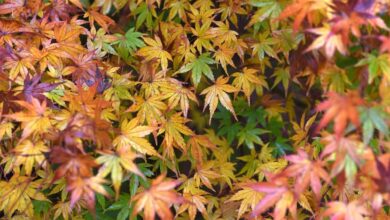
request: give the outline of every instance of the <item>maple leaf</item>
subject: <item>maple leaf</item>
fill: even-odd
[[[332,30],[333,32],[342,36],[342,40],[345,45],[347,45],[351,42],[349,37],[350,33],[357,37],[361,37],[361,31],[360,33],[361,26],[369,24],[373,29],[379,27],[383,29],[388,29],[384,21],[379,17],[375,16],[370,10],[374,4],[374,1],[347,1],[349,2],[334,1],[332,7],[334,11],[334,17],[330,21],[332,24]]]
[[[241,201],[240,206],[238,210],[238,214],[237,219],[238,219],[245,213],[249,210],[249,209],[254,210],[256,205],[257,205],[264,196],[264,193],[259,192],[249,187],[242,187],[242,189],[235,193],[228,201]],[[249,184],[244,182],[242,185]]]
[[[378,192],[384,193],[384,195],[388,194],[389,192],[390,178],[389,172],[390,174],[390,154],[386,153],[376,158],[371,158],[369,161],[368,159],[362,168],[361,168],[363,176],[368,176],[372,181],[365,183],[362,184],[364,188],[367,192]]]
[[[168,99],[168,107],[169,109],[173,109],[179,104],[185,118],[187,118],[188,113],[189,109],[189,100],[191,100],[198,104],[198,101],[195,94],[189,89],[184,87],[179,84],[179,85],[169,83],[165,86],[161,88],[162,93],[166,95],[163,97]]]
[[[331,27],[327,25],[324,25],[326,26],[320,28],[310,29],[308,31],[317,35],[319,35],[306,50],[307,51],[315,50],[320,48],[323,47],[325,48],[325,54],[328,58],[332,57],[336,49],[342,54],[344,55],[348,52],[346,46],[342,40],[342,36],[333,32],[332,31]]]
[[[386,52],[390,52],[390,37],[388,37],[381,35],[383,36],[379,36],[379,38],[381,41],[382,42],[380,48],[380,52],[382,53]]]
[[[34,182],[31,178],[26,176],[22,176],[16,173],[7,181],[0,181],[0,204],[1,202],[0,210],[4,211],[4,214],[10,218],[16,210],[23,213],[32,218],[34,214],[32,199],[36,200],[45,201],[49,201],[41,191],[40,186],[39,180]]]
[[[113,183],[116,194],[116,199],[118,199],[120,191],[120,187],[122,182],[123,176],[123,168],[126,170],[136,174],[144,178],[144,176],[140,170],[137,167],[133,160],[140,156],[127,149],[121,148],[115,154],[112,152],[102,152],[102,156],[98,157],[95,161],[99,164],[104,164],[100,168],[98,172],[98,176],[104,178],[111,172],[111,179]]]
[[[198,50],[201,55],[202,53],[202,48],[206,49],[208,51],[214,51],[214,48],[211,43],[210,40],[214,38],[215,37],[215,33],[211,32],[210,28],[211,22],[212,21],[208,20],[201,25],[198,24],[200,23],[195,23],[195,28],[191,28],[191,30],[194,36],[198,37],[197,38],[193,44],[194,47]]]
[[[57,1],[52,1],[45,11],[44,15],[45,17],[49,16],[51,20],[56,21],[69,20],[71,15],[76,13],[78,10],[77,8],[72,5],[68,4],[67,3],[65,0],[55,0]]]
[[[369,216],[369,212],[365,206],[361,202],[357,201],[353,201],[346,204],[347,203],[336,201],[332,201],[327,204],[328,208],[323,214],[325,216],[331,216],[331,219],[350,220],[362,220],[366,219],[366,218],[362,216]]]
[[[304,43],[300,42],[297,46],[298,47],[289,52],[289,61],[290,65],[289,69],[291,77],[294,78],[303,74],[305,74],[305,70],[307,69],[314,73],[318,73],[321,63],[320,61],[322,57],[318,57],[315,53],[306,51],[306,53],[304,52],[306,47]],[[313,83],[308,80],[307,84],[311,87]],[[310,75],[313,79],[315,75]],[[312,40],[309,37],[308,41]]]
[[[61,57],[68,58],[76,58],[85,53],[86,52],[85,48],[81,45],[79,43],[80,35],[82,31],[80,28],[73,28],[69,25],[66,23],[61,24],[63,25],[56,25],[53,32],[54,34],[54,38],[57,43],[51,44],[50,48],[51,47],[53,47],[51,52]]]
[[[167,148],[168,154],[169,155],[173,156],[172,152],[172,148],[174,145],[180,148],[185,152],[186,152],[185,143],[184,139],[182,135],[191,136],[189,135],[194,135],[193,131],[186,126],[185,123],[189,121],[188,119],[182,117],[180,112],[172,115],[168,117],[164,120],[160,129],[159,130],[158,135],[164,133],[164,140],[163,140]]]
[[[365,58],[360,60],[356,65],[357,66],[362,66],[367,65],[369,75],[368,78],[368,83],[372,83],[373,82],[375,78],[377,78],[380,73],[386,77],[388,79],[390,79],[390,63],[388,54],[382,54],[378,56],[377,56],[370,54],[365,55],[368,56]]]
[[[94,141],[98,144],[103,144],[108,135],[109,130],[111,127],[107,124],[108,122],[104,121],[103,123],[95,120],[89,116],[81,113],[74,113],[67,111],[63,111],[54,117],[54,118],[60,122],[57,125],[60,130],[60,132],[55,135],[58,139],[60,143],[64,143],[67,147],[76,148],[80,151],[84,153],[84,149],[82,143],[82,139],[87,140]],[[108,132],[106,134],[100,137],[96,137],[101,131],[100,130],[105,128]]]
[[[53,182],[63,177],[88,177],[92,176],[92,168],[98,166],[94,160],[94,158],[87,154],[84,154],[61,147],[55,146],[57,147],[52,148],[50,154],[50,161],[55,164],[61,165],[56,169],[54,178]]]
[[[23,89],[23,93],[27,102],[32,102],[32,98],[34,97],[40,100],[44,100],[45,98],[44,93],[49,92],[54,89],[59,85],[62,83],[51,83],[53,84],[45,83],[40,83],[39,80],[40,82],[42,76],[38,74],[30,78],[30,74],[29,76],[28,74],[24,81]]]
[[[95,114],[95,117],[92,122],[91,125],[93,132],[93,141],[97,144],[97,148],[108,147],[112,145],[112,140],[110,136],[110,134],[113,129],[112,130],[112,125],[109,120],[109,119],[102,119],[102,117],[104,118],[104,109],[103,111],[97,110]],[[111,113],[107,113],[108,117],[113,118],[109,116],[112,114]]]
[[[322,188],[320,179],[324,180],[328,183],[330,182],[330,178],[324,168],[324,163],[321,161],[311,161],[308,156],[306,152],[300,149],[297,155],[292,155],[286,156],[286,159],[293,163],[287,167],[283,172],[287,176],[296,177],[295,184],[294,188],[297,194],[302,194],[306,189],[309,183],[318,200],[320,198],[321,188]]]
[[[255,74],[259,71],[258,70],[245,67],[244,68],[241,72],[236,72],[231,75],[235,78],[233,79],[232,85],[243,92],[247,98],[248,102],[249,105],[250,103],[250,97],[251,95],[254,91],[256,87],[261,86],[267,88],[268,88],[268,84],[265,80],[264,76],[259,76]]]
[[[272,87],[273,88],[278,84],[281,82],[285,91],[285,96],[287,96],[288,89],[290,80],[290,74],[288,68],[277,68],[272,75],[272,77],[275,77],[275,79],[274,83]]]
[[[17,38],[13,37],[14,34],[23,33],[27,34],[29,33],[33,33],[33,29],[25,25],[21,22],[13,19],[4,19],[0,18],[0,29],[2,30],[2,34],[0,37],[0,45],[6,45],[6,47],[0,47],[5,50],[3,53],[5,52],[6,56],[1,58],[3,59],[7,56],[10,56],[15,57],[15,55],[11,50],[10,45],[17,44],[21,44],[22,42]]]
[[[275,161],[274,160],[274,159],[266,161],[262,160],[261,159],[260,155],[257,157],[263,162],[254,164],[258,164],[254,174],[258,174],[259,181],[265,179],[267,173],[275,174],[280,173],[287,165],[288,164],[286,160],[284,159],[279,159]]]
[[[142,86],[141,89],[146,93],[142,96],[146,98],[158,97],[162,100],[167,97],[164,97],[164,92],[166,88],[171,89],[182,85],[182,82],[179,81],[173,78],[167,78],[165,77],[163,72],[161,71],[151,76],[153,78],[148,81],[142,82]]]
[[[98,70],[98,64],[95,59],[95,53],[89,53],[85,54],[80,54],[71,58],[75,65],[70,67],[72,72],[73,79],[80,82],[84,82],[90,86],[90,84],[88,84],[88,80],[93,82],[96,80],[92,79],[95,77],[96,73]]]
[[[61,66],[62,62],[60,58],[60,54],[57,54],[55,48],[54,50],[54,47],[47,46],[49,47],[45,47],[40,50],[39,49],[35,47],[31,47],[30,52],[32,56],[34,61],[39,63],[39,66],[41,71],[45,70],[48,66],[48,65],[55,66]]]
[[[294,16],[293,30],[296,31],[298,30],[300,25],[301,25],[305,18],[307,18],[310,24],[314,23],[315,15],[313,12],[315,12],[328,9],[331,6],[332,2],[331,0],[295,0],[292,4],[288,5],[280,14],[278,19],[284,19],[291,16]]]
[[[37,100],[39,99],[32,98],[31,103],[23,101],[14,101],[28,111],[18,112],[5,116],[17,121],[22,122],[22,126],[23,130],[22,135],[22,139],[24,139],[32,134],[41,134],[46,132],[52,127],[52,123],[50,119],[50,115],[51,111],[47,108],[47,104],[45,100],[41,103]]]
[[[196,172],[194,176],[195,177],[193,177],[197,187],[201,187],[201,183],[208,188],[213,191],[214,191],[214,189],[210,180],[211,179],[215,179],[221,177],[215,170],[214,172],[215,165],[215,161],[207,161],[207,163],[200,165],[199,163],[197,166]]]
[[[148,46],[143,47],[137,51],[137,55],[144,57],[145,57],[146,61],[150,61],[151,60],[156,59],[161,63],[162,71],[166,71],[168,67],[168,60],[172,61],[172,57],[170,53],[165,50],[164,51],[163,45],[160,38],[156,35],[154,39],[146,37],[142,38]]]
[[[70,205],[71,208],[73,208],[76,202],[77,202],[81,199],[85,201],[87,205],[88,209],[92,210],[93,211],[95,207],[95,192],[97,192],[108,197],[109,197],[109,195],[101,184],[106,182],[105,180],[99,177],[91,176],[93,177],[84,178],[77,176],[73,176],[68,179],[68,181],[67,190],[71,192]]]
[[[169,1],[165,4],[165,8],[169,8],[170,9],[169,12],[168,20],[173,20],[177,14],[183,21],[187,21],[186,9],[187,11],[189,9],[189,5],[187,1],[183,0],[178,0],[180,1]]]
[[[92,49],[93,49],[96,54],[97,57],[102,57],[108,54],[117,55],[117,53],[112,45],[117,41],[119,37],[116,35],[110,35],[105,32],[104,29],[100,28],[101,29],[98,29],[96,33],[94,32],[90,33],[95,37],[92,40],[88,38],[87,46]]]
[[[5,135],[8,137],[12,137],[12,131],[14,127],[14,124],[10,122],[6,122],[2,121],[0,125],[0,140],[4,140],[2,139],[6,136]]]
[[[216,149],[216,145],[205,135],[192,135],[188,140],[187,144],[187,148],[189,148],[192,156],[195,158],[196,162],[202,164],[203,160],[204,162],[205,149]]]
[[[4,3],[3,1],[1,6],[0,4],[0,14],[8,14],[13,12],[17,10],[21,10],[22,12],[25,2],[22,0],[16,0],[10,1],[12,0],[6,0]]]
[[[245,141],[246,146],[251,149],[254,149],[255,144],[259,144],[261,145],[264,143],[263,142],[259,136],[263,134],[268,133],[268,131],[256,127],[256,124],[252,123],[248,123],[246,126],[237,133],[238,142],[238,146],[241,146]]]
[[[250,155],[247,155],[238,157],[238,160],[245,162],[245,164],[242,168],[238,174],[244,174],[246,175],[244,176],[249,178],[253,176],[257,168],[260,163],[260,161],[257,157],[255,149],[251,149],[251,151]],[[271,153],[273,152],[269,152],[269,154],[272,158]],[[262,153],[258,154],[261,155],[261,154]],[[265,157],[260,157],[263,158]],[[263,147],[262,148],[263,150]]]
[[[60,215],[65,219],[63,220],[68,220],[69,218],[70,213],[74,212],[75,208],[78,208],[77,211],[81,209],[78,207],[76,207],[72,209],[70,206],[70,202],[66,202],[60,201],[53,206],[54,214],[54,219],[57,219]]]
[[[255,24],[259,22],[261,22],[268,18],[277,18],[279,15],[281,11],[281,6],[279,2],[275,0],[268,0],[264,1],[254,0],[256,1],[251,1],[251,5],[255,6],[256,7],[260,7],[251,18],[249,22],[246,26],[246,28],[248,28]]]
[[[136,82],[132,82],[132,81],[128,79],[130,78],[130,74],[118,75],[120,74],[114,73],[110,74],[110,76],[112,80],[111,85],[108,89],[104,91],[104,96],[105,100],[112,100],[110,101],[119,100],[133,100],[133,96],[131,95],[129,90],[135,85],[136,85]],[[118,102],[114,102],[114,106],[115,110],[119,110],[120,103]]]
[[[276,39],[271,36],[268,35],[271,35],[267,32],[265,32],[263,33],[258,35],[259,43],[256,43],[251,46],[252,50],[253,48],[252,55],[253,56],[257,54],[259,59],[260,60],[261,60],[265,59],[265,55],[267,55],[276,59],[278,59],[277,53],[273,45],[275,45],[278,43]]]
[[[227,109],[231,112],[236,120],[238,120],[235,113],[233,106],[229,97],[227,93],[231,93],[239,91],[237,89],[237,88],[227,84],[227,83],[229,79],[230,78],[221,76],[217,79],[215,84],[207,88],[202,91],[201,95],[206,95],[205,101],[205,105],[203,111],[205,110],[208,105],[210,105],[209,109],[210,113],[209,124],[211,124],[211,119],[217,107],[219,102]]]
[[[360,123],[359,116],[358,107],[363,104],[363,100],[360,98],[356,92],[350,92],[346,95],[340,95],[336,93],[329,92],[327,96],[329,96],[327,100],[319,104],[316,109],[318,111],[326,111],[316,129],[317,132],[323,128],[333,119],[335,124],[334,127],[334,131],[337,137],[341,137],[343,134],[345,129],[348,124],[348,121],[351,121],[357,128]]]
[[[144,123],[146,119],[146,121],[148,125],[152,125],[156,124],[156,122],[160,123],[162,122],[162,118],[163,110],[164,112],[167,108],[166,104],[162,101],[164,96],[160,95],[156,95],[148,98],[146,100],[139,96],[135,97],[135,101],[131,107],[126,111],[131,112],[137,112],[137,119],[138,117],[140,123]]]
[[[162,174],[152,181],[150,188],[146,189],[146,190],[135,195],[131,200],[136,202],[134,208],[132,215],[133,217],[142,210],[144,210],[144,220],[155,220],[156,213],[162,219],[170,220],[174,218],[169,208],[173,204],[179,204],[184,202],[183,198],[177,193],[173,189],[181,183],[179,180],[170,180],[164,181],[165,177]]]
[[[103,109],[111,106],[111,103],[98,96],[97,92],[99,85],[100,84],[96,83],[91,86],[84,89],[81,85],[77,85],[78,92],[76,93],[71,93],[65,94],[64,99],[63,97],[64,100],[69,102],[69,110],[72,112],[81,112],[93,118]]]
[[[17,156],[16,163],[19,164],[23,164],[25,169],[26,175],[31,175],[32,169],[36,162],[37,163],[41,166],[43,166],[43,164],[42,164],[45,159],[44,153],[49,151],[49,148],[41,141],[34,143],[29,140],[26,140],[16,146],[14,150]]]
[[[280,99],[277,99],[273,98],[271,94],[266,94],[261,97],[261,102],[262,106],[264,106],[266,111],[269,118],[270,119],[274,117],[280,117],[281,115],[281,113],[286,112],[286,110],[282,105],[282,103]]]
[[[329,135],[323,138],[324,143],[326,144],[320,156],[322,158],[327,158],[327,160],[334,161],[332,167],[330,171],[330,176],[333,177],[344,171],[346,179],[350,183],[354,183],[355,178],[356,174],[357,168],[363,164],[365,160],[364,156],[367,152],[367,150],[364,145],[364,144],[360,142],[357,135],[351,135],[347,137],[340,137],[333,135]]]
[[[144,137],[152,133],[157,128],[149,126],[138,126],[139,120],[136,118],[129,121],[125,120],[121,122],[121,134],[113,140],[113,145],[118,148],[123,148],[127,149],[132,148],[138,152],[143,154],[147,154],[157,156],[159,155],[152,145],[147,141]]]
[[[236,179],[235,173],[234,173],[236,169],[235,170],[236,163],[234,163],[227,161],[227,158],[222,158],[224,157],[217,156],[218,158],[216,164],[216,170],[217,172],[220,176],[218,180],[218,183],[222,185],[224,188],[225,184],[225,183],[231,188],[233,188],[233,182],[235,182],[237,178]]]
[[[118,49],[118,53],[123,59],[128,60],[129,55],[131,54],[137,49],[145,46],[144,42],[139,38],[143,35],[139,32],[135,32],[134,28],[130,28],[125,34],[126,35],[117,34],[114,36],[118,36],[118,40],[112,43],[115,45],[117,45]]]
[[[214,53],[214,57],[217,62],[217,63],[221,64],[222,67],[226,74],[227,72],[228,74],[227,68],[227,64],[235,68],[236,67],[232,59],[235,54],[235,50],[231,48],[221,45],[218,50]]]
[[[179,73],[183,73],[187,72],[191,70],[192,72],[192,80],[196,88],[199,83],[201,79],[202,75],[204,75],[208,78],[214,82],[214,76],[210,67],[209,64],[214,64],[215,62],[212,58],[208,57],[211,55],[208,53],[203,53],[195,59],[192,62],[188,63],[180,68]]]
[[[94,22],[98,23],[107,33],[108,31],[108,27],[111,25],[115,24],[115,21],[113,20],[109,17],[103,14],[102,14],[92,8],[84,14],[84,18],[86,17],[90,18],[89,19],[90,26],[94,28]]]
[[[374,108],[364,108],[360,116],[362,123],[363,140],[365,144],[368,144],[373,137],[374,135],[374,129],[376,129],[380,132],[384,134],[385,136],[389,134],[389,128],[387,124],[385,123],[385,119],[386,115],[381,108],[377,107],[372,107]]]
[[[280,220],[285,218],[286,212],[288,208],[293,216],[296,216],[296,205],[297,201],[294,195],[287,187],[287,179],[284,177],[277,177],[273,178],[272,182],[265,182],[250,184],[247,186],[258,192],[266,194],[256,206],[250,216],[255,217],[265,212],[271,207],[275,205],[273,215],[273,219]]]
[[[293,129],[295,133],[294,135],[289,138],[293,141],[294,141],[294,145],[298,146],[300,145],[304,145],[308,140],[308,135],[310,131],[310,129],[315,121],[317,115],[314,115],[311,117],[305,122],[305,112],[302,116],[299,124],[296,122],[291,122],[293,126]]]
[[[43,4],[42,0],[33,0],[26,2],[22,0],[16,0],[8,1],[10,0],[5,0],[5,2],[2,2],[2,5],[0,5],[0,14],[7,14],[11,13],[13,17],[27,17],[32,15],[36,15],[43,5]]]
[[[29,71],[35,72],[35,66],[34,68],[32,57],[31,57],[29,52],[25,51],[18,52],[18,56],[13,56],[8,59],[6,59],[6,61],[3,66],[4,69],[9,70],[9,79],[14,80],[15,80],[21,76],[22,80],[23,79],[28,75]]]
[[[389,124],[390,65],[388,27],[389,0],[298,0],[282,1],[272,0],[146,0],[27,0],[0,0],[0,170],[4,171],[0,185],[0,215],[7,219],[89,218],[106,219],[113,213],[120,219],[138,217],[148,219],[206,219],[215,220],[243,218],[294,219],[324,218],[338,219],[389,218],[386,205],[389,201]],[[316,101],[321,100],[316,111],[324,113],[316,129],[334,128],[333,135],[323,131],[320,137],[312,139],[311,128],[316,120],[315,116],[306,118]],[[185,184],[176,190],[179,182],[158,177],[151,185],[143,176],[159,175],[172,170]],[[198,103],[196,88],[200,88],[203,112],[208,108],[209,116],[198,111],[193,102]],[[218,116],[219,124],[211,125],[217,107],[228,109]],[[115,191],[117,201],[109,201],[103,196]],[[290,146],[289,139],[297,152],[284,157]],[[323,91],[339,92],[322,100]],[[235,150],[233,145],[245,145],[254,149]],[[138,165],[134,163],[146,154],[148,159]],[[346,92],[350,87],[360,91],[359,95]],[[268,182],[253,183],[251,179]],[[300,29],[308,33],[295,33]],[[157,145],[150,144],[153,137]],[[279,90],[286,92],[282,98]],[[301,120],[294,120],[303,113]],[[108,186],[102,178],[110,181]],[[252,216],[245,215],[252,210]]]
[[[109,1],[101,0],[97,0],[96,2],[95,0],[91,6],[92,7],[101,7],[101,11],[103,14],[107,14],[109,13],[112,6],[114,2],[116,3],[119,1],[107,0]]]
[[[229,48],[234,45],[237,41],[237,37],[238,33],[237,32],[230,29],[228,21],[224,22],[219,21],[215,21],[215,23],[218,27],[211,28],[209,31],[212,35],[215,35],[215,44],[220,46],[221,47],[225,47]]]
[[[156,12],[154,7],[149,7],[147,3],[145,1],[138,6],[134,12],[134,13],[137,17],[136,16],[136,21],[135,28],[139,30],[140,26],[146,23],[146,27],[149,29],[151,29],[153,24],[153,17],[157,17]]]
[[[205,206],[208,202],[207,198],[204,196],[209,194],[205,191],[200,189],[195,186],[193,179],[190,179],[182,185],[186,185],[185,186],[183,190],[183,198],[186,202],[182,203],[176,215],[178,215],[186,211],[188,211],[191,220],[195,220],[196,216],[198,210],[203,216],[203,217],[207,216],[207,211]]]

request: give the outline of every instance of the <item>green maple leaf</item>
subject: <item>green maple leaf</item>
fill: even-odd
[[[265,33],[259,34],[258,39],[259,39],[259,43],[254,44],[252,47],[253,51],[252,52],[252,56],[258,55],[259,60],[263,60],[265,57],[265,55],[267,55],[276,59],[278,59],[277,54],[274,47],[278,43],[277,39],[271,36],[270,37],[268,32],[263,32]]]
[[[153,12],[146,3],[142,3],[134,10],[134,14],[136,15],[136,29],[139,29],[140,26],[146,22],[146,26],[150,29],[152,27],[153,23]]]
[[[136,50],[141,47],[145,46],[145,45],[141,38],[142,34],[143,33],[137,32],[136,32],[134,28],[132,28],[127,31],[125,35],[117,34],[115,35],[120,39],[112,44],[117,44],[118,46],[117,48],[119,56],[125,60],[128,60],[130,54],[131,54]]]
[[[359,61],[356,65],[357,66],[361,66],[368,65],[368,70],[369,76],[368,83],[372,83],[375,78],[381,73],[389,78],[390,78],[390,67],[389,56],[386,54],[382,54],[378,56],[371,54],[366,54],[366,58],[363,59]]]
[[[385,122],[385,114],[381,109],[377,108],[373,107],[375,108],[366,108],[362,109],[360,116],[363,126],[362,125],[363,131],[363,139],[365,144],[368,144],[369,142],[372,138],[374,134],[374,130],[375,128],[385,135],[388,135],[389,131],[389,129],[386,123]]]
[[[275,79],[274,83],[272,87],[273,88],[279,84],[281,81],[283,86],[283,87],[285,90],[285,94],[287,97],[287,92],[289,84],[290,79],[290,75],[289,70],[288,68],[278,68],[274,73],[272,76],[273,77],[275,77]]]
[[[245,141],[245,143],[250,149],[254,149],[254,145],[257,144],[261,145],[262,144],[263,144],[262,140],[260,139],[260,135],[263,134],[267,133],[269,132],[263,129],[257,128],[255,123],[250,123],[252,124],[248,124],[237,134],[238,138],[238,144],[239,146],[243,144]]]
[[[184,73],[189,71],[192,70],[192,79],[195,86],[197,86],[199,83],[203,74],[208,78],[213,81],[215,81],[212,71],[209,65],[216,63],[213,59],[209,57],[211,55],[208,53],[203,53],[196,59],[192,62],[185,65],[179,70],[179,73]]]
[[[251,18],[250,22],[248,23],[247,27],[249,27],[259,22],[261,22],[268,18],[274,18],[278,17],[281,12],[281,7],[278,1],[274,0],[252,0],[250,3],[251,5],[259,8],[256,12]]]

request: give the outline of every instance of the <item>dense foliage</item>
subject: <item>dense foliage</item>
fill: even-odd
[[[390,22],[389,1],[361,0],[56,0],[0,0],[0,212],[4,219],[216,219],[238,219],[245,218],[268,219],[389,219],[390,191],[390,144],[389,140],[390,108]]]

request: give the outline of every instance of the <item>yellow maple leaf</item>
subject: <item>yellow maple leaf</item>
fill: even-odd
[[[250,102],[250,97],[253,92],[257,86],[268,88],[268,85],[264,77],[265,76],[259,76],[255,74],[259,71],[258,70],[245,67],[242,72],[236,72],[231,75],[235,78],[233,79],[232,85],[243,92],[247,98],[249,104]]]
[[[45,159],[44,152],[48,152],[49,148],[41,141],[36,142],[38,143],[34,143],[29,140],[26,140],[19,144],[18,144],[14,150],[15,151],[17,155],[16,162],[18,164],[23,164],[25,169],[26,175],[30,175],[32,171],[32,169],[35,163],[37,163],[41,166]]]
[[[227,109],[231,112],[236,120],[237,120],[237,118],[231,101],[227,93],[231,93],[239,91],[234,87],[228,84],[227,83],[229,79],[230,78],[221,76],[216,80],[215,84],[207,88],[202,91],[201,95],[206,95],[205,101],[205,105],[203,111],[205,110],[208,105],[210,105],[209,109],[210,113],[209,124],[211,124],[211,119],[217,107],[219,102]]]
[[[220,45],[218,50],[214,53],[214,57],[218,64],[219,62],[226,74],[228,74],[227,65],[228,64],[233,67],[235,68],[235,65],[232,59],[235,54],[235,50],[231,48],[227,47],[223,45]]]
[[[113,141],[113,145],[117,148],[123,148],[127,149],[132,148],[138,152],[143,154],[147,154],[157,156],[159,155],[152,145],[144,137],[148,135],[153,132],[156,128],[149,126],[138,126],[138,119],[136,118],[130,121],[126,120],[122,121],[121,126],[121,135],[117,136]]]
[[[14,127],[14,125],[10,122],[2,122],[0,125],[0,140],[2,140],[6,134],[8,137],[12,137],[12,130]]]
[[[184,139],[182,135],[194,135],[193,131],[184,124],[189,121],[188,119],[181,117],[181,112],[174,114],[167,118],[163,123],[161,128],[160,129],[158,134],[160,134],[164,133],[164,141],[168,150],[168,152],[173,152],[169,150],[172,149],[173,145],[180,147],[183,151],[186,151],[185,144],[186,146]],[[173,154],[169,154],[169,155],[173,156]]]
[[[155,39],[150,38],[146,37],[143,38],[145,42],[148,46],[142,47],[139,51],[138,49],[137,55],[141,56],[146,58],[146,62],[154,59],[160,60],[159,61],[163,70],[167,70],[168,66],[168,60],[172,61],[172,57],[168,51],[164,50],[163,45],[160,38],[157,36],[155,36]]]
[[[52,125],[49,117],[51,113],[50,109],[47,109],[47,104],[44,100],[41,104],[38,99],[33,98],[31,103],[24,101],[14,101],[19,105],[26,109],[26,111],[17,112],[6,116],[17,121],[22,122],[23,133],[22,134],[22,140],[32,134],[41,134],[47,132]]]
[[[264,194],[260,192],[258,192],[253,189],[249,187],[243,187],[243,188],[234,194],[228,201],[241,201],[240,208],[239,206],[237,219],[239,219],[242,215],[250,210],[254,210],[255,207],[260,201],[264,196]]]
[[[194,220],[198,210],[204,216],[207,214],[206,205],[208,203],[208,199],[204,196],[209,194],[206,191],[202,190],[195,186],[193,179],[189,179],[184,183],[183,196],[186,201],[189,201],[182,204],[177,212],[177,216],[186,211],[187,211],[190,218],[190,220]]]
[[[162,122],[162,118],[163,110],[164,112],[167,108],[166,104],[162,101],[163,97],[155,95],[145,99],[139,96],[135,97],[135,101],[133,105],[126,111],[131,112],[137,112],[137,119],[138,117],[140,123],[144,123],[145,119],[148,125],[150,125]]]
[[[23,213],[32,218],[34,214],[33,206],[31,199],[43,201],[49,201],[44,195],[38,188],[40,184],[37,182],[33,182],[29,177],[25,176],[21,176],[16,173],[7,181],[0,181],[0,210],[5,212],[3,213],[11,219],[12,214],[16,211]]]
[[[191,100],[197,103],[198,105],[198,101],[195,95],[191,90],[180,85],[173,84],[171,83],[167,83],[166,86],[162,87],[161,88],[163,94],[165,94],[163,97],[168,99],[168,105],[169,109],[173,109],[179,104],[185,118],[187,118],[189,107],[189,100]]]

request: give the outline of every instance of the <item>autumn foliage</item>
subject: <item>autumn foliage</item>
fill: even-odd
[[[343,220],[390,219],[390,2],[385,0],[90,0],[0,0],[0,219],[168,219],[322,219]]]

